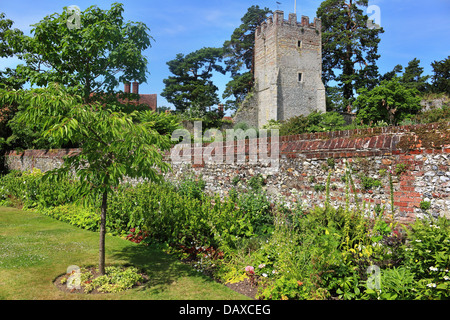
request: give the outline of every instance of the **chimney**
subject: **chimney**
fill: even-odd
[[[133,85],[132,91],[133,89],[132,93],[137,94],[139,94],[139,83],[137,82],[133,82],[132,86]]]
[[[126,93],[130,93],[130,90],[131,86],[130,82],[126,82],[125,84],[124,82],[124,92]]]

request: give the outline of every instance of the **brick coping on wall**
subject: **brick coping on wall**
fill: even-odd
[[[445,137],[446,143],[440,147],[431,148],[421,147],[421,142],[418,136],[414,134],[417,131],[438,130],[442,127],[443,123],[426,124],[389,127],[381,127],[325,132],[308,133],[279,137],[278,143],[280,158],[295,157],[299,154],[303,154],[308,158],[312,158],[323,159],[332,157],[335,158],[343,158],[357,156],[361,157],[394,154],[411,153],[415,154],[426,153],[450,153],[450,133],[448,128],[446,132],[440,134]],[[82,150],[75,148],[70,149],[27,150],[21,151],[8,151],[5,156],[13,156],[45,158],[60,158],[77,154]],[[250,144],[255,142],[255,140],[246,139],[243,141],[234,141],[234,151],[236,155],[243,151],[248,154]],[[402,138],[407,136],[417,141],[417,147],[410,150],[405,150],[397,146]],[[193,157],[196,153],[203,152],[204,148],[210,146],[210,143],[203,143],[201,148],[197,148],[193,147]],[[271,144],[275,146],[272,142],[270,137],[266,139],[268,146],[268,152],[270,153]],[[228,147],[225,141],[223,145],[224,151]],[[258,145],[261,139],[257,138],[256,142]],[[449,122],[443,124],[450,126]],[[167,157],[171,152],[166,152]],[[211,154],[214,155],[214,149]]]

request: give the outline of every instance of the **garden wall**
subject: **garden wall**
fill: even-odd
[[[206,182],[206,192],[217,193],[226,196],[231,188],[245,188],[249,179],[254,176],[260,174],[264,181],[264,188],[275,203],[283,201],[289,206],[301,202],[306,207],[317,205],[324,206],[327,194],[327,180],[329,176],[329,200],[332,205],[366,206],[366,212],[374,212],[374,207],[385,208],[387,214],[391,214],[391,200],[393,195],[394,209],[394,219],[400,222],[409,222],[426,214],[445,216],[450,219],[450,122],[424,125],[374,128],[287,136],[265,142],[270,153],[278,147],[278,169],[270,171],[270,165],[261,162],[249,163],[250,146],[256,140],[246,140],[244,146],[235,141],[234,150],[236,159],[245,152],[247,161],[243,163],[209,163],[206,157],[199,163],[198,159],[207,149],[207,144],[199,148],[192,148],[192,162],[172,164],[173,172],[167,175],[168,179],[175,181],[180,180],[187,175],[201,176]],[[79,149],[66,149],[62,150],[28,150],[21,152],[10,152],[5,156],[8,169],[25,170],[36,168],[46,171],[60,166],[63,157],[78,153]],[[345,177],[345,171],[350,163],[354,189]],[[429,209],[421,208],[421,202],[431,204]],[[257,140],[259,151],[262,146],[261,140]],[[222,153],[225,155],[227,150],[225,145]],[[171,160],[169,153],[166,159]]]

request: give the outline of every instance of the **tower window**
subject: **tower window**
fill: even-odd
[[[303,81],[303,77],[302,73],[298,73],[298,81],[301,82]]]
[[[298,48],[301,48],[302,46],[302,41],[300,40],[298,40],[297,45]]]

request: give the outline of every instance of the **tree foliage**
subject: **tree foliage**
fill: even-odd
[[[401,83],[400,78],[394,77],[391,81],[383,80],[380,85],[371,90],[363,88],[358,91],[358,97],[353,104],[357,109],[357,122],[361,121],[366,124],[376,123],[378,121],[383,121],[393,125],[397,124],[410,115],[416,114],[421,110],[420,103],[421,98],[418,96],[419,92],[416,88],[408,88]]]
[[[325,0],[321,4],[317,11],[317,16],[321,19],[322,25],[322,34],[323,80],[327,87],[332,80],[337,82],[344,98],[350,105],[358,88],[372,88],[376,86],[379,76],[376,61],[380,56],[378,53],[378,45],[380,41],[379,35],[385,31],[381,28],[369,28],[367,24],[368,18],[364,13],[362,8],[367,7],[369,0]]]
[[[19,73],[32,84],[39,86],[45,86],[51,82],[56,82],[66,86],[79,87],[81,95],[86,103],[91,100],[92,93],[114,93],[117,86],[121,83],[131,81],[146,82],[147,66],[148,62],[142,51],[150,47],[152,38],[148,33],[149,29],[143,22],[125,22],[123,16],[123,4],[113,3],[110,10],[103,10],[95,6],[90,7],[80,13],[81,28],[68,29],[67,22],[71,14],[65,7],[63,13],[55,13],[45,17],[32,27],[32,36],[23,36],[10,38],[13,49],[26,64],[17,69]]]
[[[8,38],[20,37],[23,33],[17,28],[13,29],[12,27],[14,23],[12,20],[6,18],[6,16],[4,13],[0,13],[0,58],[8,58],[14,56],[15,53],[12,47]],[[5,68],[5,70],[0,70],[0,88],[18,89],[21,88],[25,81],[18,76],[15,70],[9,68]]]
[[[266,19],[268,14],[272,12],[269,8],[262,9],[257,5],[252,5],[247,11],[241,19],[241,25],[233,31],[230,40],[225,41],[223,45],[226,70],[231,73],[231,79],[227,84],[223,96],[224,99],[234,97],[234,100],[227,100],[227,106],[235,110],[244,99],[253,86],[254,80],[254,41],[256,28]]]
[[[416,89],[421,92],[425,92],[428,88],[427,80],[429,79],[429,76],[422,76],[423,71],[423,67],[420,67],[420,60],[416,58],[412,59],[414,60],[409,61],[408,65],[405,69],[400,81],[406,88],[412,88]]]
[[[165,87],[161,95],[166,98],[168,102],[173,103],[177,111],[183,112],[193,108],[197,108],[203,113],[207,111],[207,108],[219,103],[219,99],[217,93],[218,89],[211,80],[214,71],[224,74],[225,70],[219,63],[222,59],[222,48],[205,47],[186,55],[181,53],[177,54],[176,58],[168,62],[169,70],[173,75],[163,80]]]
[[[432,91],[439,93],[445,93],[450,96],[450,55],[447,58],[440,61],[434,61],[431,65],[433,69],[432,84]]]
[[[281,122],[279,125],[279,132],[281,136],[315,132],[325,132],[339,130],[345,127],[345,120],[341,114],[337,112],[332,111],[324,113],[318,112],[313,112],[306,116],[302,115],[296,116]]]

